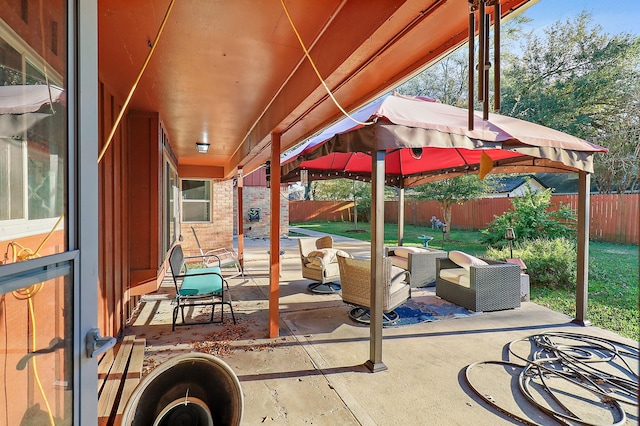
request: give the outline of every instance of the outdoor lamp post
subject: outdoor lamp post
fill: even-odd
[[[510,258],[513,258],[513,241],[515,238],[515,233],[513,228],[511,227],[505,229],[505,238],[509,241],[510,253]]]
[[[444,251],[444,247],[445,235],[447,231],[447,224],[445,223],[443,223],[441,227],[442,235],[442,248]]]

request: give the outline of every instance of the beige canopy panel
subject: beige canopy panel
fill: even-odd
[[[348,177],[367,180],[371,173],[371,158],[364,153],[386,150],[385,169],[386,184],[406,187],[426,182],[467,173],[506,173],[543,171],[578,171],[593,172],[593,153],[606,151],[606,149],[562,132],[514,118],[490,113],[488,120],[482,120],[482,112],[476,112],[474,130],[469,131],[467,110],[421,98],[390,95],[371,104],[355,114],[355,119],[372,124],[363,125],[346,118],[309,141],[300,149],[290,153],[282,159],[283,182],[299,180],[301,169],[311,173],[313,179]]]

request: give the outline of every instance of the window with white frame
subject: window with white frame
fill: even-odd
[[[63,89],[56,85],[63,80],[52,68],[43,65],[32,49],[7,29],[0,26],[0,95],[4,101],[0,116],[2,123],[0,127],[0,233],[3,237],[12,238],[17,236],[38,233],[47,229],[64,213],[66,185],[66,109]]]
[[[211,182],[208,180],[192,180],[182,179],[182,220],[185,222],[211,222]]]

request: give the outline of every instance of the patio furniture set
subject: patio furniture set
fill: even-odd
[[[411,289],[435,285],[436,295],[443,299],[476,312],[495,311],[520,307],[521,297],[521,271],[519,266],[511,263],[478,258],[459,251],[446,252],[438,249],[414,247],[386,247],[383,259],[383,302],[384,322],[394,322],[398,317],[393,310],[411,298]],[[341,292],[343,301],[355,307],[348,314],[355,321],[368,322],[370,298],[370,259],[354,259],[350,254],[333,247],[333,240],[329,235],[318,239],[300,238],[299,243],[303,277],[315,281],[307,287],[312,292]]]
[[[476,312],[491,311],[518,308],[521,301],[521,267],[516,264],[478,258],[459,251],[447,252],[426,247],[386,247],[383,259],[383,301],[384,323],[396,322],[398,316],[393,310],[411,298],[411,289],[436,285],[436,295],[443,299]],[[169,263],[176,292],[172,323],[172,329],[179,325],[190,325],[185,316],[185,309],[200,306],[212,306],[207,323],[222,322],[224,318],[224,305],[228,306],[234,322],[235,318],[227,277],[245,276],[236,254],[231,250],[224,248],[207,251],[203,250],[194,232],[201,254],[197,256],[185,257],[179,244],[170,251]],[[340,293],[344,302],[353,306],[348,315],[355,321],[369,323],[371,259],[356,259],[347,252],[334,247],[331,235],[318,238],[298,238],[303,278],[312,280],[307,289],[315,293]],[[222,309],[220,320],[214,321],[215,307],[220,305]],[[186,261],[190,259],[198,260],[198,268],[188,268]],[[225,267],[231,267],[231,275],[222,273]],[[177,323],[179,313],[182,321]]]

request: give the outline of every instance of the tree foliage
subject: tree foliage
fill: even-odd
[[[504,237],[505,229],[509,227],[514,228],[517,241],[523,241],[544,238],[552,239],[564,237],[569,238],[575,238],[577,218],[574,211],[567,205],[559,205],[557,210],[549,211],[552,192],[548,189],[538,192],[532,191],[529,187],[525,187],[525,196],[511,198],[513,209],[496,217],[483,231],[482,242],[494,247],[504,246],[507,242]]]
[[[572,20],[555,22],[541,34],[532,31],[523,36],[522,56],[512,55],[504,69],[502,84],[502,113],[553,128],[602,145],[610,149],[610,153],[596,156],[595,163],[596,170],[595,181],[602,192],[610,192],[637,183],[640,133],[640,37],[627,34],[606,34],[600,26],[591,24],[591,15],[584,12]]]
[[[469,67],[467,46],[454,51],[397,88],[399,93],[409,96],[424,96],[433,98],[445,104],[466,108],[468,103],[468,79]],[[524,25],[532,21],[521,14],[503,24],[501,32],[501,59],[508,62],[514,58],[515,42],[523,37]],[[476,42],[475,63],[478,63],[479,46]],[[475,109],[481,109],[481,103],[475,102]]]
[[[572,20],[558,21],[539,33],[529,28],[530,20],[522,15],[503,25],[501,51],[503,71],[501,81],[501,113],[556,129],[609,148],[609,153],[595,156],[594,182],[601,192],[614,192],[637,187],[640,175],[638,164],[640,160],[640,37],[628,34],[606,34],[599,25],[594,25],[590,14],[583,12]],[[396,89],[403,94],[433,97],[445,103],[462,107],[467,106],[468,49],[463,48],[454,52]],[[490,82],[490,97],[493,97],[493,82]]]
[[[311,182],[310,198],[316,200],[329,200],[333,201],[350,200],[354,200],[354,195],[359,200],[365,197],[370,198],[370,184],[364,182],[340,178],[341,179],[321,180]]]
[[[562,288],[570,288],[575,285],[577,272],[577,253],[575,240],[563,237],[551,239],[543,237],[524,241],[516,242],[513,248],[513,256],[521,259],[527,267],[527,272],[530,276],[531,285]],[[487,249],[486,257],[492,259],[503,260],[511,257],[511,250],[505,247],[501,249],[491,248]]]
[[[467,87],[468,65],[467,50],[463,49],[459,49],[425,70],[418,75],[397,88],[398,93],[410,96],[424,96],[434,98],[443,103],[461,107],[465,107],[467,102]]]
[[[464,175],[458,177],[440,180],[417,186],[414,193],[417,198],[422,199],[434,200],[440,202],[442,206],[444,221],[448,226],[445,238],[450,239],[450,231],[452,224],[452,208],[454,204],[462,204],[467,201],[479,198],[493,186],[493,179],[487,175],[484,180],[480,180],[477,175]]]

